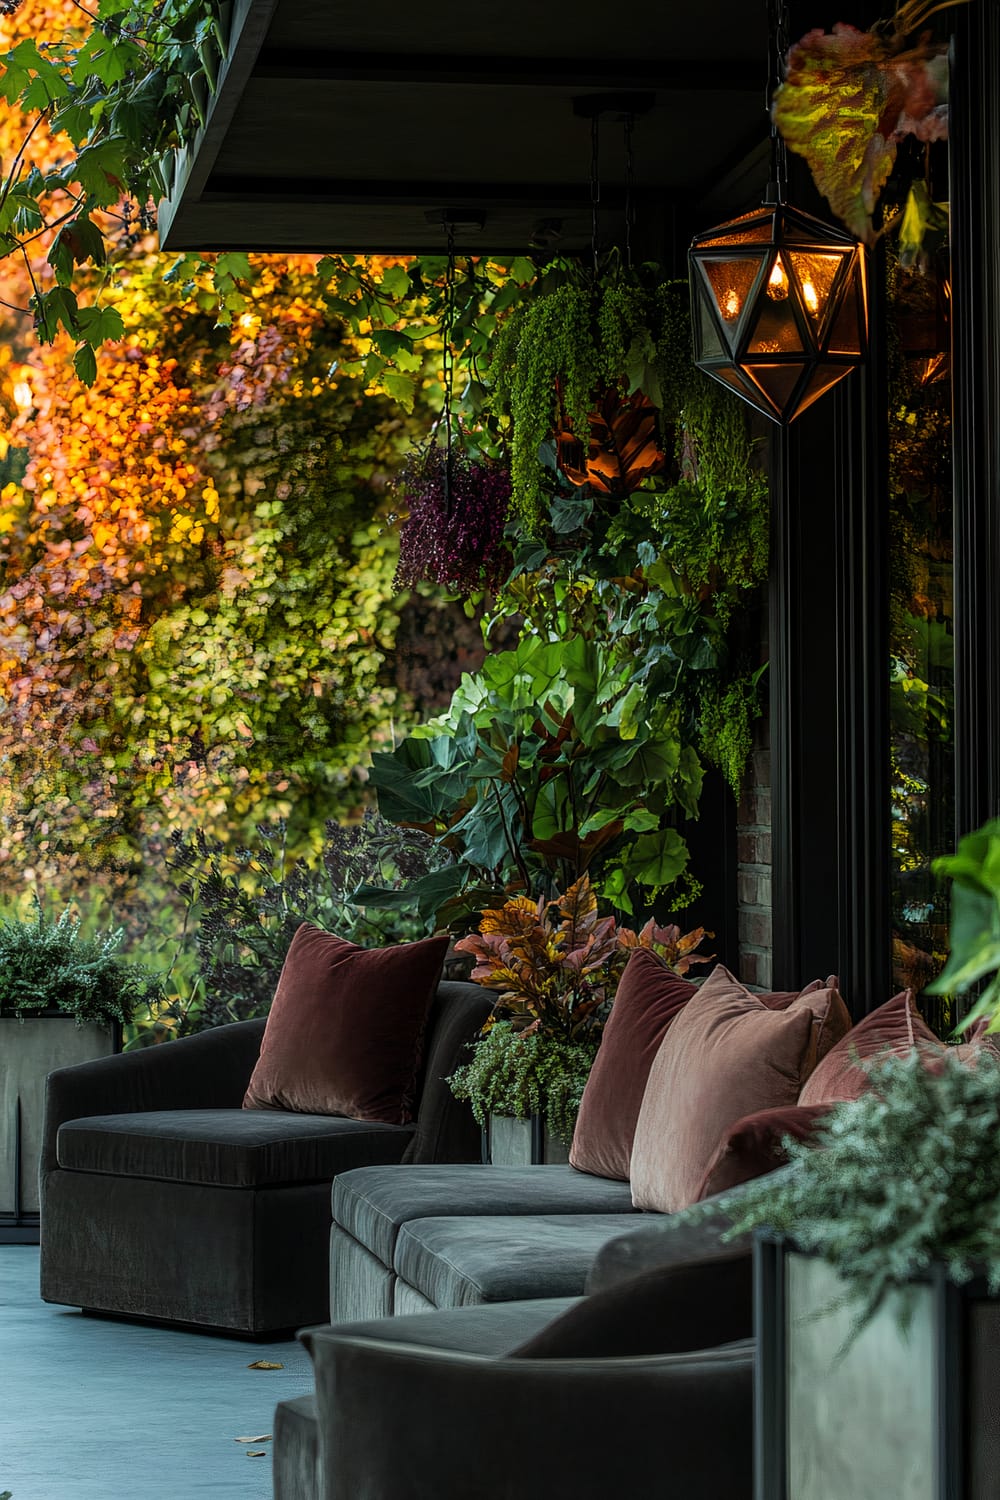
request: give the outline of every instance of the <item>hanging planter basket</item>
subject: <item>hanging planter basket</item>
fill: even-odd
[[[400,532],[400,554],[394,581],[396,588],[411,587],[422,581],[429,581],[465,594],[498,588],[510,572],[511,558],[503,542],[511,492],[510,473],[500,464],[433,444],[415,454],[396,483],[408,511]]]

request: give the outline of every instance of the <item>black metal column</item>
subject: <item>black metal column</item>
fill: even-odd
[[[853,374],[775,440],[772,479],[773,513],[770,591],[774,984],[790,988],[832,971],[839,974],[844,995],[858,1016],[886,1000],[890,983],[887,530],[884,422],[885,392],[878,298],[874,297],[872,358],[866,370]]]
[[[956,831],[960,835],[1000,812],[1000,0],[977,0],[952,12],[955,19],[950,114],[953,296],[955,551],[955,659]]]

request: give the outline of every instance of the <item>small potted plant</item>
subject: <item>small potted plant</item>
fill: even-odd
[[[483,912],[479,932],[459,940],[455,948],[476,958],[471,978],[499,992],[497,1003],[471,1058],[449,1081],[455,1096],[469,1102],[486,1135],[486,1153],[495,1164],[566,1161],[581,1098],[621,973],[633,946],[649,947],[679,973],[703,959],[694,955],[705,929],[682,934],[677,926],[660,927],[650,920],[639,934],[617,925],[614,916],[601,917],[586,874],[554,901],[513,896],[502,908]]]
[[[140,1003],[153,1003],[160,998],[159,978],[138,964],[123,962],[119,952],[124,935],[121,929],[94,936],[84,935],[80,918],[69,907],[54,919],[47,916],[36,898],[31,918],[0,917],[0,1054],[3,1058],[5,1110],[0,1126],[3,1172],[0,1202],[0,1220],[5,1238],[36,1237],[38,1204],[35,1178],[42,1131],[46,1075],[53,1069],[91,1060],[118,1050],[122,1029]]]

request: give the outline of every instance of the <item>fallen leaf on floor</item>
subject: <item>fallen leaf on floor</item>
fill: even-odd
[[[284,1365],[279,1362],[271,1362],[264,1360],[257,1360],[246,1367],[250,1369],[269,1370],[276,1370],[283,1369]]]
[[[238,1443],[263,1443],[271,1440],[271,1434],[263,1434],[255,1436],[239,1436],[233,1439]]]
[[[267,1450],[259,1449],[261,1450],[249,1449],[247,1451],[247,1456],[253,1458],[267,1456]]]

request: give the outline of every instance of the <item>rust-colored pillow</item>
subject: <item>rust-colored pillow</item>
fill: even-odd
[[[745,1114],[796,1104],[803,1083],[815,1064],[819,1026],[835,1007],[835,990],[805,990],[782,1011],[770,1008],[719,965],[667,1031],[650,1071],[635,1134],[630,1173],[635,1207],[672,1213],[695,1202],[710,1162],[725,1131]]]
[[[447,935],[380,949],[365,949],[304,922],[295,933],[281,973],[263,1037],[260,1055],[244,1099],[244,1109],[285,1109],[303,1113],[335,1115],[390,1124],[409,1123],[425,1023],[448,947]]]
[[[627,1182],[634,1134],[649,1071],[667,1029],[697,989],[669,969],[649,949],[637,948],[630,956],[620,981],[594,1064],[583,1094],[569,1157],[571,1165],[581,1171]]]
[[[739,1119],[724,1135],[708,1167],[698,1192],[698,1200],[726,1191],[772,1171],[786,1163],[788,1158],[784,1145],[786,1136],[798,1141],[810,1141],[818,1126],[835,1106],[831,1102],[806,1106],[796,1105],[763,1110]]]
[[[860,1064],[885,1054],[907,1055],[914,1047],[927,1047],[935,1051],[943,1045],[919,1015],[912,990],[902,992],[860,1020],[837,1044],[817,1066],[803,1088],[799,1101],[802,1105],[856,1099],[870,1087],[868,1075]]]

